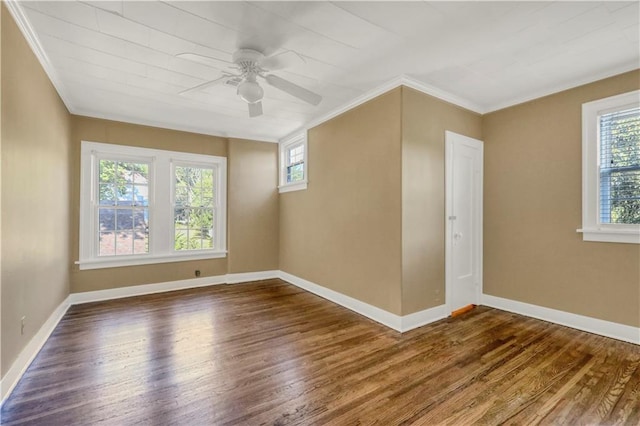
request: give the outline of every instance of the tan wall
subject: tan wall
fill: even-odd
[[[69,294],[69,208],[70,122],[67,110],[9,13],[2,4],[1,52],[2,120],[1,170],[2,224],[2,289],[1,370],[4,375],[20,352],[52,313]],[[20,333],[21,316],[26,316],[24,335]]]
[[[401,155],[400,137],[401,127],[401,90],[397,88],[310,130],[308,136],[309,185],[306,190],[280,194],[280,269],[287,272],[396,314],[401,314],[400,286],[401,282]]]
[[[82,140],[220,156],[228,157],[228,209],[227,216],[229,257],[225,258],[113,268],[86,270],[81,271],[74,265],[71,276],[71,292],[81,292],[194,278],[196,270],[201,270],[201,277],[224,275],[233,267],[233,272],[242,272],[272,269],[277,266],[277,243],[278,239],[275,153],[278,148],[273,144],[245,141],[230,141],[223,138],[72,115],[73,127],[73,155],[71,203],[72,207],[71,254],[74,261],[78,259],[79,230],[80,148]],[[247,165],[255,166],[258,159],[267,160],[267,165],[255,170],[248,170]]]
[[[277,187],[278,173],[278,144],[234,139],[230,139],[228,150],[230,167],[229,172],[228,205],[231,216],[228,227],[228,247],[229,251],[228,264],[229,273],[235,273],[274,270],[278,270],[279,224],[279,200]]]
[[[640,71],[634,71],[489,114],[482,118],[485,143],[484,262],[484,291],[489,294],[633,326],[640,326],[640,246],[632,244],[584,242],[576,229],[581,227],[581,104],[590,101],[626,92],[640,88]]]
[[[402,92],[402,314],[406,315],[445,303],[445,131],[447,130],[478,139],[482,139],[481,116],[477,114],[409,88],[403,87]]]

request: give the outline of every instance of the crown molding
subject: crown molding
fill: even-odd
[[[461,107],[478,114],[483,114],[486,112],[484,108],[466,99],[428,84],[406,75],[401,75],[401,85],[408,87],[457,106]]]
[[[299,134],[334,118],[376,97],[381,95],[401,86],[405,86],[431,96],[458,106],[482,115],[485,111],[479,106],[463,98],[417,80],[406,75],[400,75],[366,92],[352,100],[342,105],[326,114],[311,121],[280,139],[280,143],[284,143]]]
[[[99,112],[81,109],[79,109],[71,114],[83,117],[100,119],[125,123],[129,124],[146,126],[169,130],[173,130],[199,134],[216,137],[234,139],[242,139],[268,143],[278,143],[279,139],[252,135],[224,132],[213,132],[209,129],[196,126],[191,126],[169,125],[164,122],[160,122],[152,120],[138,119],[133,119],[130,117],[119,116],[118,114],[104,114]]]
[[[538,99],[595,82],[624,73],[640,69],[640,63],[633,61],[617,67],[606,70],[607,71],[591,74],[586,77],[575,79],[568,82],[533,92],[529,94],[504,102],[497,103],[485,108],[482,114],[490,113]]]
[[[70,113],[75,114],[75,109],[68,95],[64,86],[60,80],[37,37],[36,33],[29,22],[23,9],[17,0],[3,0],[6,6],[21,32],[25,38],[32,51],[38,60],[49,79],[53,85],[62,101]]]

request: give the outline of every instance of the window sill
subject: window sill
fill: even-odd
[[[108,268],[154,264],[187,261],[221,258],[226,257],[227,251],[207,252],[200,251],[184,254],[158,255],[154,256],[142,255],[134,257],[122,258],[114,257],[93,259],[89,260],[83,260],[75,262],[79,267],[80,270],[84,270]]]
[[[302,190],[306,190],[307,188],[307,181],[303,181],[301,182],[293,183],[279,186],[278,188],[280,193],[290,192],[295,191]]]
[[[623,243],[640,244],[640,229],[633,229],[629,230],[621,229],[606,229],[597,228],[593,229],[577,229],[577,232],[583,234],[583,241],[605,242],[618,243]]]

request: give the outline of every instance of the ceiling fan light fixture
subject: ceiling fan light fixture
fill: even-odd
[[[253,81],[244,81],[238,85],[237,89],[237,93],[246,103],[253,104],[263,99],[264,93],[263,89],[257,82]]]

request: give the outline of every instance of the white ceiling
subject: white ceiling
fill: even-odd
[[[639,2],[302,2],[161,2],[141,1],[41,2],[21,1],[10,4],[13,13],[23,25],[54,84],[71,113],[210,134],[275,141],[327,115],[402,74],[478,112],[487,112],[574,86],[640,67],[639,27]],[[264,116],[249,119],[246,106],[231,87],[215,86],[196,94],[178,95],[180,91],[218,77],[238,47],[260,49],[268,55],[293,49],[307,62],[274,73],[324,96],[317,108],[265,84]],[[216,69],[174,56],[186,52],[195,52],[222,60]]]

